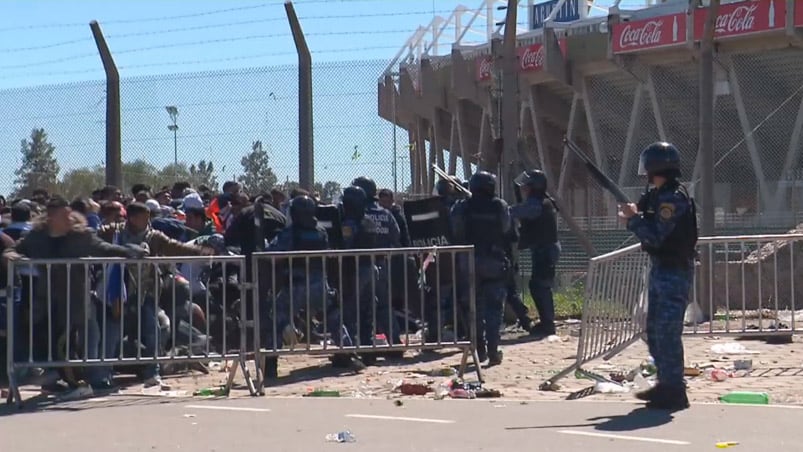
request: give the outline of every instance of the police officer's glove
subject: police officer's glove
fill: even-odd
[[[649,204],[650,197],[648,192],[644,192],[641,196],[639,200],[636,204],[639,212],[646,212],[648,208]]]
[[[143,258],[149,256],[149,249],[147,244],[137,245],[133,244],[126,245],[128,255],[127,258],[138,259]]]

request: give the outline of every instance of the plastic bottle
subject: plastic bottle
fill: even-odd
[[[594,391],[596,393],[608,394],[615,393],[628,393],[628,388],[614,383],[604,382],[598,382],[595,384]]]
[[[325,438],[327,442],[348,443],[356,442],[356,439],[353,434],[349,431],[344,431],[337,433],[327,434]]]
[[[728,448],[739,445],[739,443],[737,442],[727,441],[729,442],[718,442],[714,445],[718,448],[723,449]]]
[[[769,404],[769,396],[767,393],[751,392],[733,392],[720,396],[719,400],[724,403],[741,404],[750,404],[765,405]]]
[[[340,397],[340,392],[335,390],[313,390],[315,391],[308,392],[305,397]]]

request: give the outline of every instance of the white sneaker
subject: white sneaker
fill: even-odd
[[[83,385],[69,391],[59,396],[59,400],[64,401],[72,401],[90,397],[94,396],[94,392],[91,386],[87,385]]]

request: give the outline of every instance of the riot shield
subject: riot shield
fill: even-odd
[[[318,225],[326,230],[331,248],[341,248],[343,241],[340,211],[336,205],[318,205],[316,212],[316,217],[318,221]]]
[[[449,227],[449,213],[447,208],[442,201],[440,197],[432,197],[424,199],[405,201],[403,205],[404,216],[407,222],[411,241],[414,247],[439,246],[448,246],[450,243],[449,238],[450,234]]]

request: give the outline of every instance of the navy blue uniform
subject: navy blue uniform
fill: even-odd
[[[530,197],[523,202],[515,205],[511,209],[512,216],[519,221],[520,225],[519,249],[530,249],[532,264],[532,273],[529,282],[529,288],[539,315],[540,323],[535,333],[554,334],[554,304],[552,288],[554,283],[555,269],[561,250],[557,235],[557,227],[556,208],[551,198],[544,196],[535,195]]]
[[[660,188],[654,188],[644,195],[639,203],[640,214],[629,218],[627,228],[639,238],[645,251],[650,254],[652,265],[649,278],[647,326],[648,347],[657,367],[659,382],[667,386],[683,387],[684,355],[681,337],[683,330],[683,318],[687,306],[693,273],[693,263],[697,234],[694,204],[683,187],[677,181],[670,181]]]
[[[325,309],[330,290],[326,281],[323,258],[311,258],[302,258],[288,259],[281,263],[281,269],[277,269],[277,276],[276,287],[281,287],[276,297],[276,305],[274,315],[277,329],[273,330],[272,321],[268,321],[266,325],[261,325],[263,333],[275,332],[264,337],[269,344],[279,343],[281,336],[274,341],[274,334],[281,335],[301,308],[306,308],[314,313]],[[294,224],[282,229],[277,236],[270,244],[267,251],[317,251],[329,249],[328,238],[325,230],[320,227],[307,228]]]
[[[475,196],[470,199],[460,201],[455,204],[450,215],[452,234],[455,244],[462,245],[475,245],[475,257],[477,333],[477,350],[481,360],[485,360],[483,355],[497,356],[500,337],[500,331],[506,294],[506,277],[509,265],[505,252],[505,237],[511,227],[511,218],[508,205],[500,198]],[[468,275],[467,263],[463,254],[458,261],[460,274]]]
[[[398,248],[402,246],[399,225],[391,212],[379,205],[377,201],[371,199],[365,212],[365,217],[371,220],[375,225],[376,237],[376,248]],[[378,273],[375,288],[375,292],[378,305],[377,309],[384,313],[392,312],[391,301],[388,288],[389,284],[388,266],[385,259],[379,258],[375,261]],[[388,314],[380,316],[377,312],[377,325],[387,336],[389,343],[394,344],[399,342],[398,338],[401,331],[397,320],[393,316],[388,322]]]

